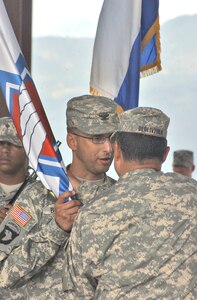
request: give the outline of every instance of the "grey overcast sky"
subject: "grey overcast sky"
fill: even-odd
[[[94,37],[95,35],[97,23],[103,0],[55,0],[33,0],[33,37],[54,35],[57,36],[88,37]],[[160,23],[162,24],[166,21],[182,15],[188,14],[190,15],[197,14],[197,0],[160,0],[160,7],[159,11],[160,15]]]

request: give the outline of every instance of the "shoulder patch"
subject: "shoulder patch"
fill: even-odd
[[[21,227],[18,225],[13,221],[9,221],[4,227],[2,231],[0,233],[0,244],[4,245],[9,245],[14,239],[18,237],[21,231]],[[2,248],[1,245],[0,246],[0,248]]]
[[[21,206],[17,205],[16,206],[15,205],[11,211],[9,211],[8,215],[18,223],[19,225],[24,226],[27,224],[32,217],[21,207]]]

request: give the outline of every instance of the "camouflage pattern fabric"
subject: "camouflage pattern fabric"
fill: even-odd
[[[14,208],[17,204],[28,213],[31,217],[30,221],[23,227],[22,226],[19,234],[20,240],[14,238],[7,246],[6,250],[3,244],[5,240],[3,231],[6,225],[9,226],[10,218],[9,214],[1,224],[0,236],[1,234],[0,249],[0,294],[3,299],[36,299],[36,295],[45,292],[48,287],[51,290],[44,294],[46,298],[47,294],[59,294],[62,290],[62,286],[59,278],[60,274],[57,269],[55,274],[55,268],[58,263],[59,255],[55,256],[64,244],[68,237],[68,235],[57,226],[53,217],[53,212],[55,199],[43,186],[40,181],[35,181],[27,186],[16,201]],[[36,290],[36,283],[41,277],[41,273],[44,277],[40,284],[40,290]],[[34,288],[34,295],[32,298],[28,298],[28,290]],[[49,275],[45,272],[41,271],[43,267],[46,269],[50,267],[52,271]],[[50,280],[50,285],[44,284]],[[63,260],[63,251],[61,251],[62,255],[61,259]],[[16,221],[15,227],[19,226]],[[39,278],[35,279],[38,273]],[[32,276],[34,279],[31,283]],[[58,279],[54,278],[58,275]],[[49,298],[47,299],[57,299],[55,298]],[[12,219],[12,225],[14,226],[13,221]]]
[[[7,142],[8,142],[15,145],[19,147],[22,147],[22,144],[19,138],[15,127],[13,123],[12,118],[8,117],[2,117],[4,118],[0,118],[0,141]]]
[[[65,260],[65,255],[64,244],[52,260],[50,264],[46,265],[44,269],[39,273],[32,278],[24,287],[24,289],[27,295],[27,299],[32,299],[47,300],[45,299],[55,300],[64,299],[64,295],[62,291],[62,278],[63,268]],[[102,185],[95,181],[85,181],[81,183],[77,191],[79,200],[83,203],[86,203],[91,198],[95,195],[101,190],[109,188],[115,181],[109,177],[107,175]]]
[[[6,288],[4,289],[0,288],[0,299],[10,299],[15,300],[13,299],[19,300],[17,299],[23,300],[23,299],[25,300],[24,297],[23,291],[19,289],[13,291],[12,289]],[[18,190],[11,191],[13,192],[8,195],[5,195],[4,191],[2,189],[0,185],[0,206],[3,206],[9,202],[13,197],[17,191]],[[7,253],[0,251],[0,267],[2,263],[2,260],[6,258],[7,257]],[[3,297],[5,298],[2,298]]]
[[[106,176],[104,180],[89,181],[85,181],[80,184],[77,190],[77,195],[79,200],[84,204],[85,204],[95,197],[98,194],[102,191],[106,190],[107,189],[116,183],[116,181],[112,178],[108,176]]]
[[[64,295],[62,291],[62,280],[63,268],[65,260],[65,251],[63,247],[62,247],[55,257],[52,263],[52,265],[46,268],[39,274],[35,277],[32,278],[30,283],[31,287],[28,287],[28,298],[33,300],[35,296],[40,300],[44,300],[49,299],[53,300],[58,299],[64,299]],[[107,176],[106,175],[106,178],[102,185],[95,181],[85,181],[81,183],[77,191],[78,199],[83,203],[87,202],[91,199],[98,193],[102,190],[109,188],[116,181]],[[55,286],[59,286],[58,290],[51,288],[55,281],[57,282]],[[61,292],[58,293],[59,289]],[[47,299],[46,297],[47,294]]]
[[[170,120],[171,119],[160,110],[155,108],[149,107],[138,107],[131,110],[125,111],[121,114],[120,115],[120,122],[118,127],[120,127],[115,131],[120,132],[128,132],[132,133],[143,134],[153,136],[164,138],[166,138],[167,134],[167,130]]]
[[[173,158],[173,165],[176,166],[181,166],[189,168],[193,167],[194,162],[193,159],[193,152],[188,150],[176,150],[178,151],[174,151]]]
[[[13,248],[8,251],[0,252],[3,256],[0,266],[0,294],[8,299],[26,300],[29,299],[50,300],[63,299],[62,284],[62,273],[65,257],[65,252],[64,247],[69,235],[60,229],[56,224],[53,217],[54,198],[47,193],[40,183],[36,182],[34,185],[30,185],[27,190],[25,189],[16,203],[24,208],[33,217],[29,223],[22,239],[17,245],[12,245]],[[96,181],[88,182],[83,182],[79,187],[79,198],[84,204],[91,197],[92,197],[102,189],[108,188],[116,181],[107,176],[102,184]]]
[[[113,187],[103,192],[97,197],[83,206],[76,219],[66,250],[66,256],[64,270],[63,287],[65,292],[64,299],[72,300],[87,300],[91,299],[110,300],[155,300],[159,299],[168,300],[197,300],[197,294],[197,181],[187,178],[175,173],[168,173],[158,172],[152,169],[142,169],[124,174]]]
[[[4,206],[5,204],[9,204],[8,203],[13,197],[17,191],[17,189],[12,191],[9,195],[6,195],[0,185],[0,206]]]
[[[117,107],[116,103],[110,99],[105,97],[89,95],[83,95],[85,96],[76,97],[69,100],[67,104],[66,116],[67,124],[67,128],[76,128],[85,133],[94,135],[95,134],[104,134],[114,132],[117,128],[119,121],[118,116],[116,111]]]

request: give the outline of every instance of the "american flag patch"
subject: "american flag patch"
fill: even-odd
[[[30,216],[23,208],[18,205],[17,205],[9,212],[9,216],[15,220],[18,224],[24,226],[28,223],[31,218],[31,214]]]

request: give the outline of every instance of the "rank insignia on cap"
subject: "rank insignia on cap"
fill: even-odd
[[[23,208],[18,205],[17,205],[8,213],[11,218],[15,220],[18,224],[24,226],[28,223],[31,218],[31,214],[30,216]]]
[[[101,112],[103,113],[99,113],[99,118],[100,116],[101,120],[108,120],[109,116],[109,113],[107,112]]]

